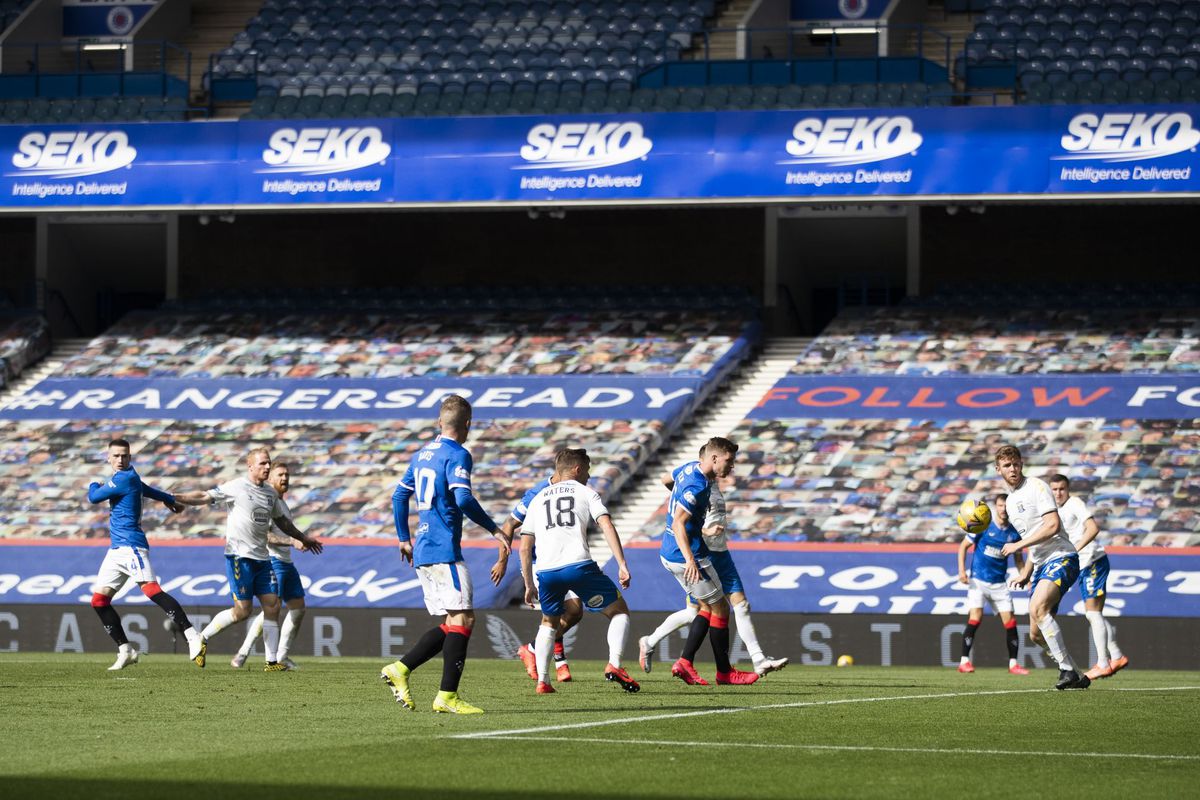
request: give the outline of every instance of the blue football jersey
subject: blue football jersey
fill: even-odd
[[[94,483],[89,485],[88,500],[93,503],[108,501],[110,505],[110,532],[112,547],[126,546],[144,548],[150,547],[141,526],[141,518],[143,509],[142,496],[163,502],[174,503],[174,496],[143,483],[136,471],[131,467],[125,470],[117,472],[104,484]]]
[[[522,498],[514,508],[511,515],[517,522],[523,524],[528,513],[528,507],[533,498],[544,489],[551,484],[550,477],[553,476],[548,476],[525,493]]]
[[[451,439],[439,436],[420,449],[405,473],[393,496],[393,506],[398,536],[403,541],[408,541],[407,500],[410,495],[416,499],[418,521],[413,548],[413,562],[415,566],[462,561],[461,538],[464,513],[455,496],[456,489],[471,490],[472,456],[462,445]],[[403,515],[397,508],[398,501],[402,501],[404,508]]]
[[[696,559],[710,555],[701,535],[709,502],[711,483],[699,469],[699,462],[692,461],[673,471],[674,486],[668,506],[665,530],[659,554],[669,562],[686,563],[674,534],[673,528],[676,511],[681,508],[691,514],[685,524],[692,553]]]
[[[967,534],[967,537],[975,546],[971,567],[972,576],[981,581],[991,583],[1003,582],[1006,578],[1008,558],[1001,555],[1001,550],[1005,544],[1019,541],[1021,537],[1012,524],[1007,524],[1001,529],[994,520],[982,534]]]

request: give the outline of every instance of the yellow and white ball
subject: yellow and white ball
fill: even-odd
[[[838,667],[846,667],[853,666],[854,660],[852,656],[848,654],[841,654],[838,658],[836,663]]]
[[[991,510],[985,502],[968,499],[961,504],[956,517],[956,521],[959,527],[966,532],[974,534],[981,533],[987,529],[992,519]]]

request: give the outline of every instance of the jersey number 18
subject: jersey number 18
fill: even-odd
[[[572,527],[576,526],[575,501],[574,496],[563,496],[555,499],[553,507],[550,499],[546,499],[543,504],[546,516],[546,528],[563,527]]]

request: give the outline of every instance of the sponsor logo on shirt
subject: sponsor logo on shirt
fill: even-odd
[[[470,474],[468,470],[461,466],[456,466],[453,473],[455,477],[466,479],[470,477]]]

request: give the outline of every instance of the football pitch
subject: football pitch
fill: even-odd
[[[600,679],[600,662],[572,662],[576,678],[553,695],[537,696],[519,661],[470,660],[461,693],[488,713],[460,718],[430,712],[441,670],[439,659],[416,672],[412,683],[419,711],[405,712],[378,678],[383,659],[305,659],[299,672],[234,671],[223,656],[213,656],[203,671],[178,656],[153,654],[126,671],[108,672],[111,655],[0,654],[0,698],[4,698],[0,780],[4,797],[185,797],[264,799],[282,797],[439,798],[722,798],[876,797],[1193,796],[1200,781],[1200,673],[1126,670],[1086,691],[1056,692],[1048,669],[1021,678],[993,668],[962,676],[952,669],[792,666],[750,687],[688,687],[671,677],[664,663],[645,676],[632,664],[643,691],[631,695]]]

